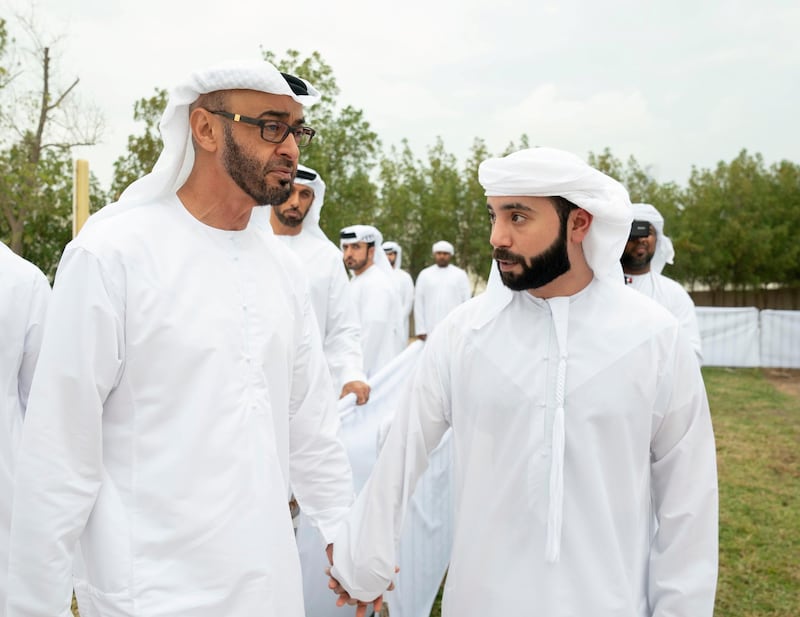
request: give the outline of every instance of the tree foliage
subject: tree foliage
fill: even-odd
[[[455,262],[478,278],[487,278],[492,262],[484,194],[477,175],[479,163],[492,155],[481,136],[476,136],[464,162],[460,163],[438,137],[422,158],[415,155],[406,140],[384,152],[364,110],[338,104],[339,89],[332,67],[316,52],[305,58],[292,49],[279,58],[267,50],[261,54],[281,70],[304,77],[323,94],[320,102],[306,111],[307,122],[319,132],[311,146],[301,152],[301,162],[319,171],[328,186],[320,225],[334,243],[342,226],[360,223],[377,225],[387,240],[396,240],[404,249],[403,265],[414,277],[431,262],[431,244],[443,238],[455,244]],[[686,186],[657,180],[649,167],[632,156],[623,162],[607,149],[587,155],[589,163],[624,183],[633,202],[651,203],[664,215],[666,231],[676,247],[676,261],[664,273],[688,285],[703,285],[713,288],[757,288],[772,284],[800,284],[800,246],[791,232],[800,226],[800,166],[785,160],[766,168],[762,157],[743,150],[732,162],[719,162],[715,169],[693,169]],[[157,124],[166,102],[166,91],[157,88],[153,97],[139,99],[134,107],[134,119],[144,123],[144,133],[129,137],[127,152],[117,160],[110,195],[114,199],[126,185],[151,169],[162,147]],[[16,182],[20,196],[35,185],[22,185],[25,166],[2,160],[3,188]],[[56,196],[57,188],[69,186],[55,177],[67,171],[48,159],[50,204],[68,203],[65,197]],[[37,225],[52,217],[50,234],[66,221],[66,210],[41,210],[46,213],[29,218]],[[507,145],[502,155],[530,146],[530,139],[524,134]],[[8,152],[18,161],[24,160],[24,141]],[[59,244],[59,239],[41,247],[42,254]],[[0,58],[5,32],[0,26]],[[9,73],[0,67],[0,84]]]
[[[139,99],[134,105],[134,120],[144,123],[145,127],[143,135],[129,135],[127,142],[127,153],[116,160],[113,165],[114,173],[111,187],[109,193],[109,201],[115,201],[126,187],[141,176],[145,175],[151,171],[160,154],[163,144],[159,130],[159,122],[167,103],[168,94],[164,88],[156,88],[153,97]]]
[[[355,224],[371,224],[376,218],[378,206],[377,187],[371,178],[380,150],[380,142],[362,111],[351,106],[338,107],[337,100],[340,91],[332,69],[316,51],[304,59],[296,50],[288,50],[284,58],[279,59],[270,51],[263,52],[264,59],[272,63],[281,71],[303,77],[321,93],[321,101],[306,111],[306,121],[318,132],[312,144],[301,152],[300,162],[316,170],[326,183],[325,203],[321,214],[320,225],[327,235],[335,241],[342,227]]]
[[[42,41],[32,20],[20,20],[30,40],[31,48],[21,50],[27,52],[28,62],[12,60],[6,55],[8,40],[4,21],[0,38],[0,53],[3,69],[0,73],[0,107],[4,139],[0,153],[0,237],[16,252],[32,261],[51,276],[62,250],[72,233],[72,163],[71,150],[74,146],[95,144],[102,130],[102,117],[90,106],[82,106],[74,94],[80,80],[76,77],[67,85],[60,85],[56,48]]]

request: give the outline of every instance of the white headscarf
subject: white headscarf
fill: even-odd
[[[442,252],[449,253],[451,256],[454,255],[454,249],[453,245],[449,242],[442,240],[437,242],[432,245],[432,253]]]
[[[529,196],[544,197],[561,196],[593,215],[591,226],[582,244],[587,262],[597,278],[610,278],[624,283],[619,259],[625,247],[633,218],[629,196],[625,188],[617,181],[595,169],[573,154],[552,148],[539,147],[519,151],[502,158],[490,158],[479,165],[479,180],[485,190],[486,196]]]
[[[305,166],[298,164],[297,175],[294,180],[295,184],[307,186],[315,193],[310,207],[303,222],[302,233],[308,233],[320,239],[330,241],[320,227],[319,222],[324,201],[326,186],[320,175],[314,170]],[[301,176],[313,175],[312,180]]]
[[[653,225],[656,231],[656,245],[654,255],[650,265],[652,271],[656,273],[661,273],[665,265],[673,263],[674,255],[674,248],[671,239],[664,234],[664,220],[662,216],[655,207],[649,204],[641,203],[632,204],[634,220],[639,220],[646,221]]]
[[[386,272],[391,274],[393,270],[391,265],[382,248],[383,240],[382,235],[374,226],[364,225],[352,225],[342,229],[340,233],[340,248],[345,245],[359,242],[374,243],[375,247],[373,263]]]
[[[202,94],[223,90],[244,89],[291,97],[305,107],[310,107],[320,99],[320,93],[304,80],[299,80],[305,87],[307,94],[295,94],[283,74],[268,61],[248,59],[221,63],[193,72],[187,80],[172,89],[159,126],[163,143],[163,149],[152,171],[136,181],[123,191],[118,201],[102,209],[91,218],[103,218],[117,213],[127,207],[149,202],[174,193],[183,185],[194,163],[194,155],[189,124],[189,107]]]
[[[396,242],[392,241],[384,241],[382,246],[384,253],[391,252],[397,253],[393,267],[395,269],[400,269],[402,262],[402,249],[400,245]]]

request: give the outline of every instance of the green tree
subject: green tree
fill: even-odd
[[[263,51],[264,58],[275,65],[279,70],[299,76],[311,83],[321,94],[321,101],[306,111],[307,123],[318,131],[311,145],[301,152],[300,162],[318,171],[326,183],[326,195],[320,223],[327,236],[335,242],[342,227],[354,224],[371,224],[376,220],[378,209],[378,190],[371,178],[380,154],[380,142],[365,117],[364,112],[351,106],[337,107],[337,98],[340,92],[332,69],[317,51],[302,59],[298,51],[289,49],[281,60],[269,51]]]
[[[116,160],[113,165],[114,174],[109,194],[109,201],[116,201],[124,189],[135,180],[151,171],[161,152],[163,145],[159,130],[159,122],[166,106],[168,95],[166,89],[156,88],[153,97],[139,99],[134,106],[134,120],[145,124],[144,135],[129,135],[127,142],[128,152]]]
[[[385,237],[399,242],[404,250],[403,266],[415,279],[421,270],[432,263],[431,248],[435,241],[446,239],[454,245],[456,255],[453,262],[484,281],[490,268],[491,252],[484,194],[477,177],[477,167],[487,156],[486,146],[480,139],[474,142],[471,157],[460,171],[455,156],[447,152],[441,139],[437,138],[436,142],[428,151],[428,159],[424,162],[415,158],[406,140],[402,141],[402,149],[391,148],[389,154],[381,160],[379,177],[380,191],[380,206],[378,224]]]
[[[12,76],[7,70],[2,74],[9,77],[2,89],[2,120],[5,138],[0,155],[0,213],[0,236],[15,252],[28,258],[46,272],[52,274],[64,245],[71,235],[72,168],[71,147],[96,143],[102,129],[102,117],[90,106],[81,105],[74,94],[79,81],[76,77],[67,87],[59,87],[52,48],[41,41],[32,20],[21,22],[32,43],[30,55],[38,70],[29,69],[25,64],[16,65]]]
[[[457,249],[462,256],[461,263],[472,275],[474,279],[487,280],[492,266],[492,250],[490,242],[491,226],[487,215],[485,191],[478,181],[478,166],[490,156],[483,140],[475,138],[462,173],[462,197],[456,208],[456,217],[458,233]]]
[[[422,238],[425,243],[424,257],[426,266],[432,264],[431,248],[433,243],[439,240],[446,240],[454,245],[455,252],[453,263],[469,270],[471,256],[465,251],[460,217],[465,199],[465,185],[455,156],[446,151],[441,138],[437,138],[434,145],[428,149],[428,160],[424,169],[428,190],[423,212],[425,216],[422,231]]]
[[[382,158],[379,165],[378,180],[381,187],[379,202],[379,214],[376,223],[386,239],[398,242],[403,247],[403,269],[409,271],[414,279],[430,258],[430,247],[422,233],[427,220],[425,211],[428,195],[428,186],[422,170],[423,164],[415,158],[407,141],[403,139],[400,150],[392,145],[388,154]]]
[[[691,260],[689,252],[682,249],[688,247],[688,240],[683,240],[682,229],[683,193],[678,185],[672,182],[659,184],[648,167],[644,167],[631,155],[625,164],[613,155],[607,147],[599,154],[590,152],[587,158],[589,164],[623,184],[628,192],[632,203],[646,203],[655,207],[664,219],[664,230],[673,242],[676,251],[675,264],[666,266],[665,274],[682,282],[690,282],[692,278]]]
[[[714,170],[693,168],[684,200],[686,205],[682,215],[687,247],[691,255],[694,277],[715,291],[730,287],[737,289],[756,289],[771,282],[782,282],[786,266],[782,251],[793,254],[787,241],[791,233],[786,221],[781,221],[782,211],[775,189],[777,183],[766,170],[761,154],[751,155],[744,149],[731,163],[719,162]]]
[[[770,169],[772,185],[772,204],[774,209],[771,222],[774,234],[770,244],[772,252],[771,258],[777,272],[771,275],[772,281],[794,286],[800,285],[800,244],[797,232],[800,227],[800,165],[785,160],[773,165]]]

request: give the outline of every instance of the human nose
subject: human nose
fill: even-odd
[[[296,189],[291,192],[289,197],[285,203],[291,207],[298,207],[299,201],[299,193]]]
[[[495,248],[504,247],[508,248],[511,244],[511,239],[508,227],[501,221],[495,220],[492,226],[490,237],[490,243]]]
[[[299,158],[299,148],[297,143],[297,139],[293,133],[290,133],[283,141],[279,143],[276,152],[296,162]]]

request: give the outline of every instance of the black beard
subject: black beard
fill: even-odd
[[[276,187],[269,186],[267,182],[267,174],[275,166],[268,161],[262,168],[257,160],[250,158],[234,140],[230,126],[226,125],[224,129],[225,149],[223,156],[223,163],[227,172],[236,184],[259,205],[273,205],[283,203],[291,196],[292,182],[282,182]]]
[[[493,259],[518,263],[522,265],[523,271],[519,274],[501,271],[498,267],[502,281],[507,287],[515,291],[522,291],[530,289],[536,289],[548,284],[558,277],[569,271],[571,266],[567,251],[566,228],[566,221],[563,222],[558,238],[546,249],[538,255],[528,258],[522,256],[501,248],[493,249]]]
[[[301,226],[305,217],[305,215],[299,218],[289,218],[284,215],[278,208],[278,206],[274,206],[274,212],[275,216],[279,222],[285,226],[293,228]]]
[[[347,268],[355,272],[360,270],[366,266],[369,257],[365,257],[362,261],[355,261],[352,266],[345,264]]]
[[[629,271],[627,270],[635,271],[642,270],[651,263],[655,253],[649,254],[651,253],[646,254],[644,258],[638,259],[628,252],[624,252],[620,260],[624,270]]]

